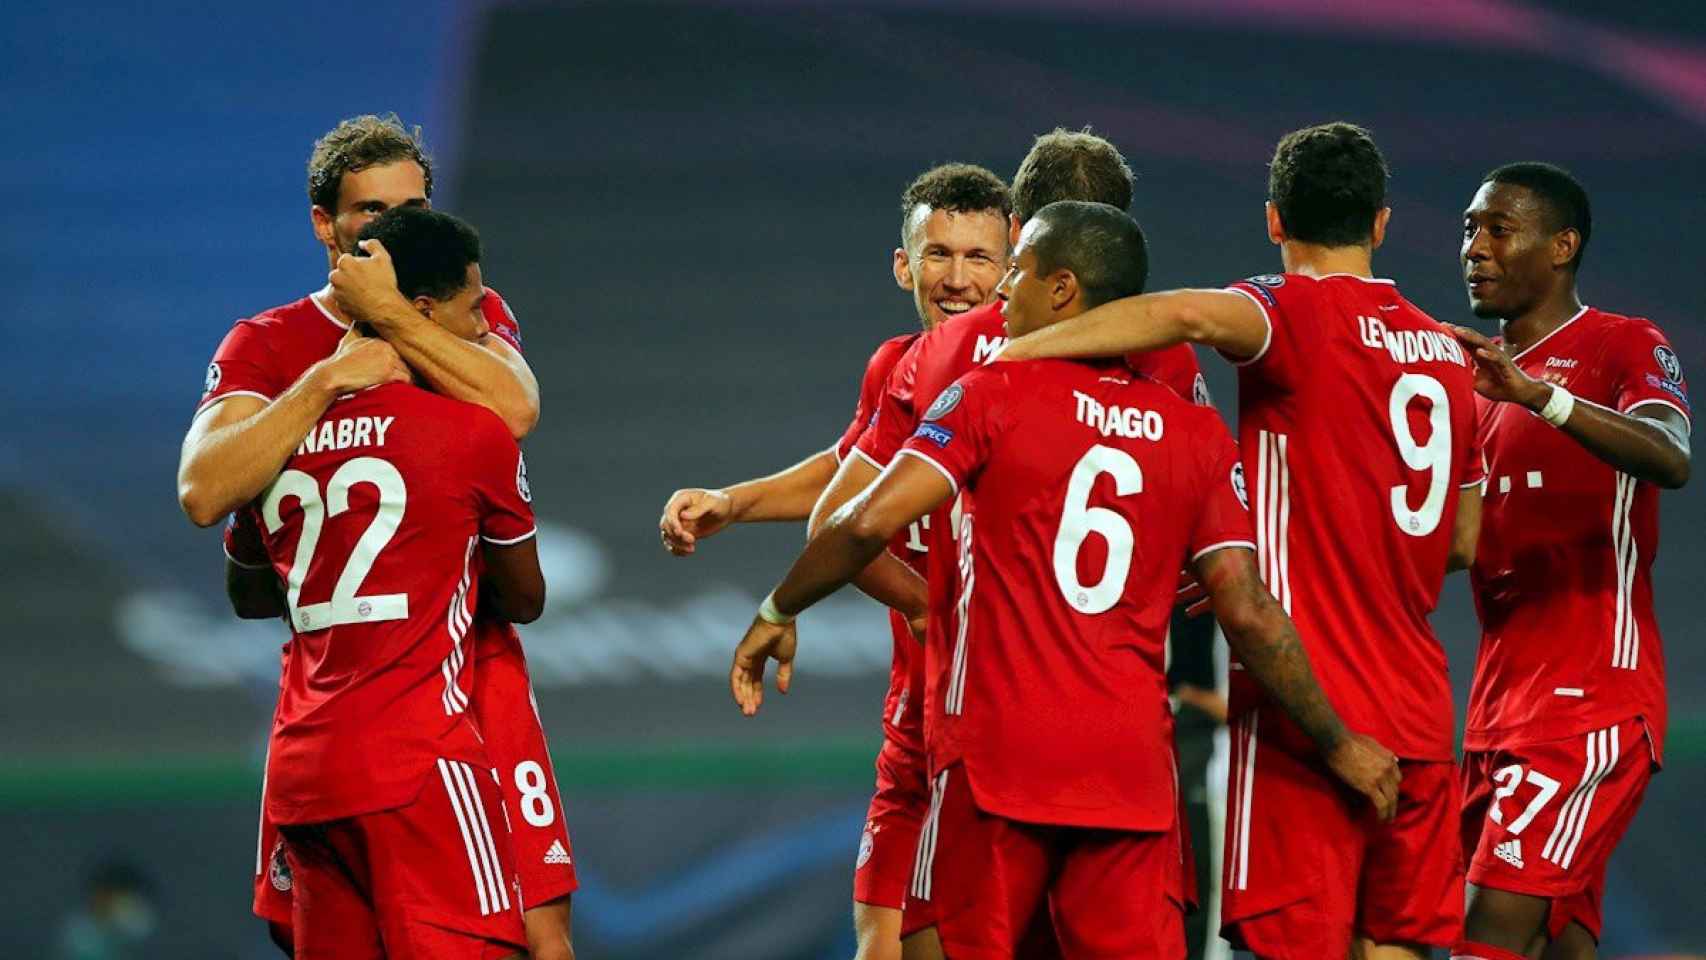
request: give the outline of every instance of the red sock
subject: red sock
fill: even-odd
[[[1502,948],[1468,940],[1460,940],[1452,947],[1451,960],[1528,960],[1523,954]]]

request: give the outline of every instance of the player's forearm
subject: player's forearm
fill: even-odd
[[[401,359],[436,391],[452,398],[486,407],[498,415],[518,440],[528,435],[537,423],[540,409],[538,383],[526,360],[491,333],[480,341],[465,341],[405,304],[375,312],[368,322],[395,348]]]
[[[318,363],[281,395],[248,418],[199,434],[192,432],[181,455],[178,483],[180,505],[188,517],[199,526],[211,526],[264,491],[279,474],[287,460],[337,397]]]
[[[1245,670],[1261,686],[1262,690],[1327,754],[1347,736],[1346,728],[1317,682],[1294,625],[1272,597],[1259,587],[1231,601],[1216,595],[1215,612],[1229,645]]]
[[[1003,359],[1076,358],[1113,356],[1133,352],[1148,351],[1184,342],[1189,331],[1184,313],[1168,302],[1168,294],[1152,294],[1121,299],[1098,306],[1074,318],[1049,326],[1013,340],[1002,352]]]
[[[928,608],[928,594],[927,581],[903,561],[886,550],[880,550],[872,562],[855,576],[853,584],[868,596],[912,620],[925,616]]]
[[[788,616],[796,615],[848,583],[882,553],[890,535],[865,522],[853,504],[837,512],[809,542],[787,575],[772,593],[777,609]]]
[[[731,505],[730,522],[749,522],[802,521],[808,518],[823,491],[835,474],[838,465],[832,450],[819,452],[780,472],[724,487],[722,492],[730,497]]]
[[[1568,418],[1560,428],[1595,456],[1613,467],[1638,479],[1670,490],[1686,485],[1691,471],[1691,457],[1687,438],[1647,419],[1618,412],[1577,398]],[[1551,396],[1548,390],[1538,404],[1530,408],[1538,411]]]

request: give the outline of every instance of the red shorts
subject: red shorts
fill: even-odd
[[[407,806],[320,824],[281,826],[293,884],[293,928],[296,960],[382,960],[386,957],[429,957],[456,960],[492,960],[526,950],[510,847],[497,782],[490,770],[463,761],[441,760],[416,799]]]
[[[1402,761],[1398,814],[1391,823],[1381,824],[1371,804],[1338,781],[1290,723],[1265,706],[1233,720],[1223,884],[1222,935],[1235,945],[1274,960],[1347,956],[1355,937],[1367,937],[1378,943],[1408,943],[1450,947],[1461,932],[1464,913],[1463,865],[1456,829],[1455,769],[1451,762]]]
[[[1468,881],[1479,886],[1552,899],[1548,933],[1555,938],[1574,920],[1599,939],[1602,927],[1601,909],[1607,861],[1635,815],[1653,772],[1653,756],[1644,722],[1635,717],[1604,729],[1559,740],[1490,751],[1465,752],[1462,776],[1462,848],[1469,859]]]
[[[511,829],[512,845],[522,892],[523,911],[571,894],[578,886],[561,797],[523,654],[518,642],[494,641],[488,645],[486,636],[479,636],[472,709],[476,726],[484,738],[487,754],[502,779],[502,793]]]
[[[1176,831],[1151,833],[1029,824],[986,813],[977,807],[963,766],[957,764],[939,773],[934,781],[931,814],[921,840],[918,880],[923,894],[935,901],[937,930],[946,954],[958,960],[1011,959],[1039,934],[1038,925],[1050,926],[1064,956],[1080,957],[1161,958],[1176,960],[1185,953],[1182,903],[1179,888],[1181,850]]]
[[[911,876],[919,832],[929,805],[929,792],[924,756],[903,746],[892,739],[885,738],[876,759],[876,781],[858,851],[854,876],[853,901],[874,906],[902,909]]]
[[[283,841],[276,826],[266,814],[263,783],[262,811],[260,817],[252,911],[257,916],[272,923],[288,927],[291,923],[293,881]]]

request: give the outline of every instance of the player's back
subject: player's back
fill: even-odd
[[[1171,389],[1132,374],[1119,362],[1038,361],[989,366],[973,371],[938,397],[905,451],[931,461],[965,484],[959,533],[959,585],[945,688],[930,706],[941,735],[931,737],[933,768],[963,759],[980,808],[1019,820],[1141,830],[1163,829],[1174,821],[1170,717],[1164,681],[1164,642],[1181,567],[1204,528],[1198,522],[1216,491],[1229,498],[1239,466],[1231,439],[1215,412],[1183,401]],[[1248,541],[1248,520],[1234,497],[1228,541]]]
[[[291,457],[279,478],[263,495],[261,509],[269,557],[286,588],[293,638],[270,749],[267,793],[270,813],[281,823],[325,821],[398,805],[411,799],[437,756],[482,761],[478,736],[467,717],[473,672],[470,630],[479,586],[476,552],[482,536],[499,541],[531,535],[533,525],[519,453],[503,424],[491,412],[400,383],[364,391],[337,401]]]
[[[1460,489],[1484,478],[1475,438],[1471,358],[1448,331],[1400,295],[1392,282],[1337,274],[1319,278],[1288,275],[1257,277],[1231,287],[1251,298],[1267,315],[1271,335],[1261,353],[1240,368],[1240,437],[1244,462],[1249,470],[1260,566],[1265,581],[1296,622],[1322,686],[1351,727],[1374,736],[1404,758],[1443,760],[1452,757],[1452,711],[1446,659],[1428,623],[1446,573]],[[1240,676],[1234,682],[1234,711],[1249,704],[1254,685]]]

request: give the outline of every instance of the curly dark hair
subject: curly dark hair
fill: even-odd
[[[993,212],[1005,220],[1012,210],[1010,193],[1004,181],[990,170],[973,164],[949,163],[932,168],[919,176],[908,185],[901,196],[901,230],[902,246],[910,250],[913,214],[921,206],[928,210],[944,210],[958,213],[969,212]]]
[[[1086,129],[1078,131],[1058,128],[1037,138],[1015,175],[1012,187],[1014,214],[1022,223],[1034,217],[1044,206],[1061,201],[1076,201],[1106,204],[1124,211],[1131,205],[1134,175],[1126,161],[1112,143]]]
[[[426,197],[431,198],[433,183],[433,166],[422,139],[420,127],[406,128],[394,112],[381,116],[369,114],[345,119],[314,143],[308,162],[308,195],[312,204],[332,212],[336,211],[343,174],[374,166],[412,159],[421,166],[425,177]]]
[[[1330,248],[1369,244],[1377,214],[1385,205],[1385,187],[1390,173],[1384,157],[1367,129],[1345,122],[1330,122],[1291,132],[1280,140],[1270,166],[1269,195],[1289,238]]]
[[[481,245],[478,233],[471,225],[451,215],[421,207],[400,206],[391,208],[365,225],[359,235],[359,240],[378,239],[393,259],[399,291],[407,298],[426,296],[436,300],[450,299],[467,287],[467,268],[481,260]]]
[[[1586,191],[1579,181],[1566,169],[1549,163],[1531,161],[1506,164],[1487,173],[1482,181],[1523,187],[1531,191],[1547,210],[1549,229],[1554,233],[1572,229],[1579,234],[1578,248],[1569,266],[1572,271],[1578,270],[1592,231],[1591,209]]]

